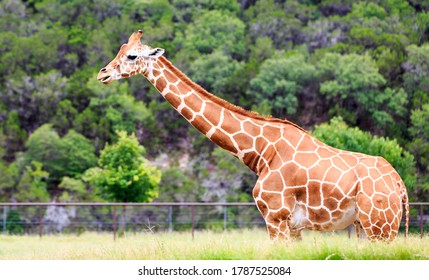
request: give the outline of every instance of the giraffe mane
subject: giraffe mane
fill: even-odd
[[[194,82],[182,72],[177,68],[165,57],[162,56],[158,58],[164,65],[167,68],[185,83],[200,94],[206,97],[210,100],[219,105],[227,109],[239,114],[253,119],[270,122],[287,124],[295,127],[303,132],[308,133],[305,129],[290,121],[285,119],[281,119],[270,116],[263,116],[258,113],[247,110],[239,106],[233,104],[221,98],[210,93],[200,86]]]

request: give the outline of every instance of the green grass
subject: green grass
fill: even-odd
[[[128,234],[114,242],[111,234],[86,233],[80,236],[69,235],[57,236],[45,236],[41,239],[37,236],[0,236],[0,259],[4,260],[33,259],[58,259],[62,260],[77,259],[89,260],[100,259],[129,260],[142,259],[183,260],[241,260],[264,259],[270,260],[293,259],[303,260],[338,259],[365,260],[371,259],[400,260],[429,260],[429,236],[426,235],[423,239],[416,235],[412,235],[406,240],[401,235],[392,243],[370,242],[363,240],[357,240],[355,236],[350,239],[344,234],[305,232],[302,241],[286,243],[269,241],[265,230],[246,230],[244,231],[229,231],[225,233],[205,232],[196,232],[194,241],[189,233],[164,233]]]

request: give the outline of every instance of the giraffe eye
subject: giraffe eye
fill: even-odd
[[[126,57],[130,60],[134,60],[138,57],[135,55],[129,55]]]

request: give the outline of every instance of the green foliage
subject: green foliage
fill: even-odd
[[[418,14],[417,13],[417,17],[416,24],[418,28],[418,42],[420,42],[424,41],[425,38],[424,37],[428,34],[429,28],[429,13],[426,12],[428,11],[424,11]]]
[[[297,43],[300,36],[298,36],[299,32],[302,27],[302,22],[298,19],[300,15],[295,16],[295,13],[304,10],[302,5],[296,5],[299,7],[294,7],[290,9],[289,3],[285,3],[284,6],[276,1],[269,0],[267,1],[257,1],[255,5],[250,7],[245,13],[245,18],[248,23],[248,32],[252,42],[256,42],[257,38],[266,37],[270,38],[277,49],[282,49],[293,43]],[[303,19],[306,16],[304,11]]]
[[[256,102],[261,103],[268,99],[270,106],[277,115],[290,114],[296,114],[298,106],[298,96],[303,90],[305,86],[317,79],[317,74],[314,66],[306,62],[305,57],[301,55],[296,55],[284,58],[275,58],[266,60],[261,66],[259,74],[255,78],[250,81],[250,89],[248,94],[254,98]]]
[[[159,184],[161,186],[159,195],[158,200],[164,202],[178,202],[199,201],[202,194],[203,190],[199,184],[188,174],[177,167],[170,167],[162,171],[162,178]]]
[[[64,134],[70,129],[73,127],[73,122],[78,112],[77,111],[73,106],[71,101],[67,99],[59,102],[58,105],[55,116],[52,118],[52,122],[56,130],[60,132],[60,134]]]
[[[3,160],[0,160],[0,201],[6,201],[11,197],[15,184],[15,173],[12,167],[7,165]]]
[[[191,159],[186,168],[178,167],[177,159],[185,153],[211,164],[218,163],[217,153],[213,152],[214,146],[196,132],[166,104],[149,83],[139,76],[106,86],[95,80],[96,72],[116,55],[121,43],[126,42],[130,32],[140,29],[144,31],[142,42],[166,49],[166,56],[185,73],[209,91],[239,106],[281,118],[287,117],[307,129],[334,116],[342,116],[345,121],[370,133],[396,139],[415,156],[418,177],[416,189],[424,190],[429,176],[425,129],[424,104],[429,104],[429,66],[429,18],[427,1],[384,0],[376,1],[327,0],[319,1],[303,1],[164,0],[142,1],[133,0],[101,1],[70,0],[64,1],[45,0],[37,1],[5,0],[0,2],[0,170],[0,201],[11,200],[18,191],[18,186],[31,185],[33,180],[27,169],[35,170],[32,160],[42,163],[41,170],[50,174],[44,179],[50,198],[71,201],[100,199],[88,184],[84,184],[87,194],[83,193],[80,179],[85,169],[95,165],[95,156],[109,143],[117,140],[116,130],[134,133],[140,143],[145,143],[148,159],[157,158],[161,152],[169,153],[171,170],[168,177],[190,186],[202,180],[200,167]],[[412,194],[421,199],[427,199],[427,194],[418,191]],[[224,170],[241,177],[241,171],[232,168]],[[253,185],[252,178],[241,184]],[[170,200],[169,188],[164,188]],[[41,129],[51,123],[50,129]]]
[[[232,59],[219,50],[207,55],[201,55],[190,65],[189,74],[193,80],[207,90],[222,97],[223,95],[227,93],[228,86],[231,82],[231,78],[236,72],[240,71],[242,64]]]
[[[378,4],[370,2],[360,2],[353,5],[351,13],[347,17],[352,26],[350,33],[353,44],[360,45],[360,50],[367,49],[375,49],[380,46],[386,46],[391,48],[398,52],[402,52],[405,46],[410,40],[416,36],[414,29],[410,26],[414,24],[413,19],[413,12],[409,4],[402,1],[391,0],[393,1],[385,1],[384,6],[380,3]]]
[[[239,55],[243,54],[245,49],[244,42],[245,24],[238,18],[226,11],[213,10],[205,13],[196,19],[194,24],[189,25],[185,32],[185,36],[181,42],[185,51],[191,54],[196,52],[200,54],[208,54],[218,49],[227,54],[232,54]]]
[[[23,235],[24,233],[24,222],[21,218],[19,212],[16,210],[10,210],[7,212],[6,223],[6,229],[8,233],[8,234],[17,235]]]
[[[422,185],[425,189],[429,189],[429,181],[426,175],[429,171],[429,125],[428,127],[429,119],[429,104],[424,104],[421,109],[412,111],[411,120],[412,125],[409,129],[410,133],[413,137],[413,140],[409,144],[409,149],[414,155],[417,161],[418,165],[419,175],[419,179]]]
[[[63,191],[62,193],[58,200],[62,202],[80,201],[84,200],[91,201],[97,200],[96,198],[89,193],[87,188],[82,180],[78,179],[71,178],[66,176],[67,177],[63,177],[61,183],[57,186]],[[89,196],[90,200],[87,199]]]
[[[67,161],[67,172],[64,172],[64,176],[70,176],[76,178],[78,178],[82,172],[91,167],[95,165],[96,160],[94,148],[91,142],[82,135],[78,133],[71,129],[62,139],[61,137],[60,145],[58,148],[57,153],[60,157],[59,161],[63,163]]]
[[[378,47],[374,55],[379,72],[388,83],[396,85],[401,83],[400,79],[400,74],[403,70],[401,65],[404,63],[406,58],[404,53],[399,51],[393,50],[391,48],[383,47]]]
[[[370,3],[362,2],[358,2],[358,3],[352,5],[352,10],[349,16],[353,18],[355,17],[358,18],[362,17],[366,19],[367,19],[374,17],[383,20],[387,17],[387,14],[384,8],[380,6],[375,3],[369,2]]]
[[[95,165],[96,161],[95,152],[94,148],[90,141],[80,134],[71,130],[61,139],[51,124],[46,124],[34,131],[30,136],[26,144],[27,149],[25,156],[27,162],[37,161],[43,163],[43,169],[49,173],[49,187],[55,187],[61,180],[63,176],[68,176],[77,178],[87,169]]]
[[[118,142],[112,145],[108,145],[101,151],[99,161],[99,167],[89,169],[85,173],[84,180],[90,183],[98,188],[101,196],[108,200],[118,202],[149,202],[158,196],[158,185],[161,179],[161,173],[157,168],[150,166],[143,157],[144,149],[138,142],[134,135],[129,136],[124,132],[118,132]]]
[[[429,98],[427,93],[427,89],[429,86],[429,78],[427,74],[429,70],[429,44],[424,44],[420,46],[411,45],[406,48],[408,55],[408,59],[404,64],[404,68],[406,72],[403,77],[404,77],[404,84],[407,91],[411,97],[412,104],[413,108],[419,108],[421,105],[429,102]]]
[[[14,157],[16,152],[20,151],[21,148],[27,137],[26,131],[22,129],[20,124],[19,115],[16,111],[12,111],[7,114],[7,120],[3,123],[3,127],[4,139],[1,139],[2,147],[5,151],[0,155],[6,159],[6,160],[11,161]]]
[[[128,83],[116,83],[108,87],[100,83],[95,79],[90,79],[87,84],[88,89],[94,92],[94,96],[90,98],[89,105],[79,114],[76,117],[73,124],[77,131],[89,138],[96,138],[100,141],[96,146],[97,150],[103,147],[105,142],[114,140],[115,136],[114,132],[118,130],[122,130],[130,133],[136,131],[139,125],[144,125],[151,129],[150,124],[154,121],[152,113],[142,101],[136,101],[134,97],[128,93]]]
[[[5,83],[5,87],[0,90],[4,104],[10,111],[17,111],[21,126],[25,127],[28,131],[32,131],[43,124],[50,121],[55,112],[52,108],[56,108],[59,102],[66,97],[67,89],[67,79],[61,75],[58,71],[54,70],[47,73],[42,73],[33,77],[26,75],[18,75],[14,78],[10,77]]]
[[[39,162],[34,161],[30,163],[32,164],[26,166],[24,171],[16,187],[16,193],[13,194],[14,199],[19,202],[45,202],[49,201],[49,194],[47,190],[47,184],[46,182],[49,177],[49,173],[41,169],[43,165]]]
[[[362,56],[354,54],[346,55],[342,56],[338,54],[328,53],[320,62],[318,65],[318,69],[323,77],[326,77],[327,81],[321,84],[321,93],[325,94],[329,97],[338,97],[344,99],[355,91],[367,90],[373,88],[377,88],[385,84],[385,81],[378,72],[378,70],[373,60],[367,55]]]
[[[214,202],[239,201],[240,195],[244,192],[248,194],[251,192],[251,187],[255,181],[255,177],[248,167],[244,165],[230,154],[224,150],[218,147],[216,147],[211,154],[212,161],[208,162],[199,162],[198,164],[203,165],[199,175],[199,180],[203,183],[201,183],[205,189],[205,192],[202,198],[203,201]]]
[[[362,56],[356,54],[342,55],[331,53],[327,53],[323,58],[318,65],[318,69],[322,78],[323,82],[320,87],[320,92],[325,95],[331,101],[349,110],[354,108],[356,119],[347,119],[347,121],[354,123],[363,121],[359,119],[366,119],[369,112],[377,126],[381,128],[394,121],[393,115],[402,116],[405,112],[405,107],[407,100],[405,92],[401,89],[393,90],[387,87],[383,90],[386,80],[379,74],[378,69],[375,63],[368,54]],[[338,107],[334,107],[330,111],[331,115],[335,115],[341,112]],[[349,116],[341,114],[344,118]]]
[[[377,156],[381,156],[391,163],[394,168],[398,171],[407,187],[411,188],[415,188],[415,163],[413,155],[408,152],[398,144],[396,140],[392,140],[383,137],[373,136],[369,133],[363,131],[356,127],[352,128],[347,126],[347,124],[340,118],[334,118],[328,123],[326,123],[316,126],[312,134],[321,141],[336,148],[356,152]]]

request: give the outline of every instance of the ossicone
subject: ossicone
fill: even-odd
[[[138,30],[138,32],[134,32],[129,38],[128,43],[131,43],[132,44],[136,42],[139,42],[141,37],[143,33],[143,31],[142,30]]]

